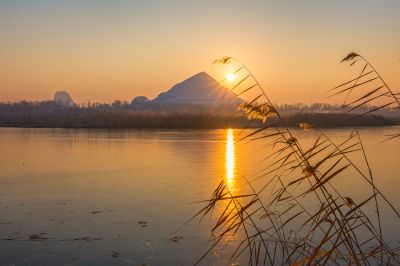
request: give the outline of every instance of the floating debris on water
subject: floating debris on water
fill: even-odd
[[[116,258],[121,254],[118,252],[112,252],[112,255],[111,256]]]
[[[180,236],[175,236],[169,239],[168,240],[172,242],[176,242],[175,243],[181,240],[182,239],[184,238]]]
[[[142,227],[146,227],[148,222],[146,221],[141,220],[141,221],[136,222],[142,226]]]
[[[50,238],[43,236],[47,234],[45,233],[41,233],[39,234],[34,234],[29,236],[29,240],[37,241],[41,241],[50,239]]]
[[[87,236],[86,237],[82,237],[67,239],[62,239],[58,241],[89,241],[87,242],[93,241],[102,240],[102,238],[96,237],[92,238],[94,237]]]
[[[95,210],[97,211],[92,211],[91,214],[95,214],[102,213],[105,211],[103,210]]]

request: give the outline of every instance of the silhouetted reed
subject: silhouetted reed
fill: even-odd
[[[400,109],[400,94],[393,91],[382,77],[368,60],[361,55],[351,52],[340,61],[343,62],[349,62],[351,67],[352,66],[359,62],[362,64],[362,69],[356,77],[331,89],[332,93],[330,97],[346,94],[342,108],[350,112],[354,112],[368,105],[373,105],[374,107],[369,110],[359,113],[357,117],[366,115],[381,110],[396,110]],[[386,141],[400,136],[400,134],[390,135]]]
[[[245,180],[248,186],[246,192],[233,192],[226,181],[222,180],[202,209],[193,218],[204,219],[207,215],[216,218],[210,234],[210,246],[195,264],[202,262],[204,258],[217,248],[224,249],[228,244],[233,247],[229,260],[232,264],[244,259],[250,265],[400,265],[400,257],[394,248],[389,245],[382,230],[381,209],[384,205],[391,209],[400,219],[400,214],[376,185],[359,132],[353,130],[341,143],[336,143],[317,127],[304,120],[299,126],[318,133],[312,146],[304,147],[269,99],[267,93],[246,66],[233,57],[223,57],[214,62],[221,64],[234,64],[240,81],[233,87],[237,94],[249,96],[247,102],[241,105],[241,110],[250,121],[256,121],[261,125],[238,141],[251,140],[265,144],[253,155],[255,160],[260,160],[261,168],[257,176]],[[372,101],[367,101],[368,97],[380,97],[389,98],[389,102],[367,112],[371,113],[398,103],[397,95],[391,91],[383,80],[366,60],[357,54],[351,53],[342,60],[354,64],[356,59],[367,63],[358,77],[331,90],[334,95],[347,93],[346,101],[356,89],[377,79],[383,84],[352,101],[343,105],[353,111]],[[365,185],[369,188],[364,196],[358,199],[344,192],[339,180],[350,176],[354,179],[354,185]],[[356,154],[364,161],[363,165],[357,164],[353,158]],[[232,234],[243,238],[232,241]],[[364,81],[360,80],[371,74],[375,75]],[[367,212],[371,205],[375,211]],[[362,117],[368,113],[355,114]]]

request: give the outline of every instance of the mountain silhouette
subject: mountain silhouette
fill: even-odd
[[[236,97],[237,95],[225,87],[221,86],[221,84],[208,74],[205,72],[201,72],[175,85],[169,90],[158,95],[152,102],[167,104],[187,104],[210,105],[238,104],[244,101]]]

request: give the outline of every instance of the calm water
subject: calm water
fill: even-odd
[[[253,177],[260,166],[256,153],[260,143],[233,142],[244,134],[241,130],[163,131],[122,131],[51,129],[0,129],[0,265],[143,265],[191,265],[205,251],[211,225],[207,221],[198,225],[197,221],[182,226],[201,206],[192,202],[207,199],[222,178],[227,179],[234,189],[239,190],[243,187],[242,176]],[[378,144],[386,135],[400,132],[400,127],[386,128],[366,128],[360,130],[374,174],[380,178],[375,182],[394,204],[400,210],[400,176],[396,169],[399,165],[400,139]],[[385,230],[390,233],[389,240],[395,245],[400,239],[399,224],[390,211],[384,210],[383,215]],[[343,181],[343,188],[356,197],[363,192],[364,186],[354,186],[354,180],[350,177]],[[306,147],[315,139],[317,133],[296,131],[298,137]],[[349,130],[339,129],[325,131],[335,140],[343,139],[349,134]],[[225,258],[223,253],[218,256],[211,256],[204,265],[222,264]],[[171,241],[172,237],[179,237],[177,242]]]

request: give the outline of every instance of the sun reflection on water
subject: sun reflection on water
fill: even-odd
[[[227,130],[226,151],[226,182],[228,187],[231,191],[233,190],[235,186],[234,187],[235,179],[234,181],[235,167],[235,156],[234,137],[232,128]]]

